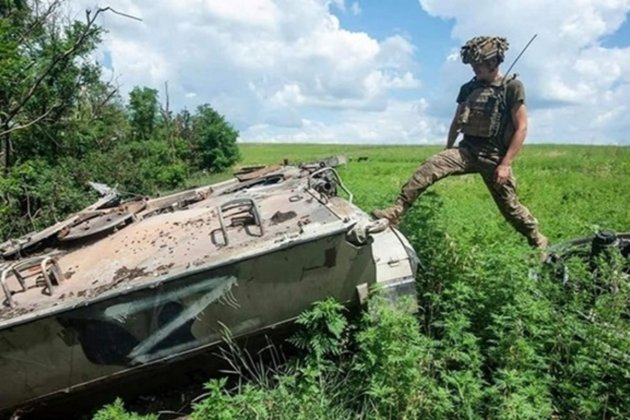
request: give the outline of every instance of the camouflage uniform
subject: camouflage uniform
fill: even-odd
[[[505,89],[501,92],[505,103],[502,109],[503,118],[498,131],[493,137],[477,137],[466,133],[458,148],[445,150],[431,157],[418,167],[413,175],[402,188],[394,205],[386,209],[373,211],[374,217],[387,219],[395,226],[418,197],[432,184],[447,176],[479,173],[505,219],[519,232],[526,237],[530,245],[541,248],[547,247],[548,240],[539,232],[537,221],[526,207],[519,202],[516,192],[516,180],[510,169],[510,174],[505,184],[496,184],[495,179],[495,171],[508,149],[514,130],[510,110],[519,103],[525,103],[525,95],[522,83],[513,77],[507,82],[501,80],[490,84],[485,83],[485,88],[491,85],[501,89],[502,82]],[[485,82],[474,79],[461,87],[457,100],[458,104],[465,104],[472,92]],[[463,47],[462,54],[466,63],[466,58]],[[503,47],[507,48],[507,41]],[[504,51],[499,48],[500,54]],[[469,42],[480,39],[476,38]]]

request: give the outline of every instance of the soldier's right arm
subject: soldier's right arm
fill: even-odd
[[[448,134],[446,148],[448,149],[453,148],[454,145],[459,133],[459,129],[458,118],[463,109],[464,105],[463,103],[459,103],[454,116],[451,123]]]

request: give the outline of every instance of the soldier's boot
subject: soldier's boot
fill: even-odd
[[[548,250],[549,242],[548,238],[538,231],[536,231],[527,238],[530,245],[538,251],[541,262],[545,262],[548,256]]]
[[[401,198],[398,198],[392,206],[382,209],[376,209],[371,212],[372,216],[378,219],[384,219],[388,220],[389,224],[394,227],[398,227],[400,223],[402,218],[410,207],[408,203]]]

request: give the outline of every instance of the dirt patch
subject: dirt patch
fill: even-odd
[[[297,213],[293,211],[284,212],[278,211],[269,219],[271,220],[271,224],[274,225],[282,223],[297,217]]]

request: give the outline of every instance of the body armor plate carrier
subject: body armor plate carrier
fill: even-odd
[[[506,122],[507,109],[505,94],[507,83],[515,78],[515,75],[508,80],[503,80],[499,83],[488,84],[477,81],[472,90],[465,100],[463,109],[459,115],[457,121],[461,131],[464,135],[483,138],[495,138],[499,137]]]

